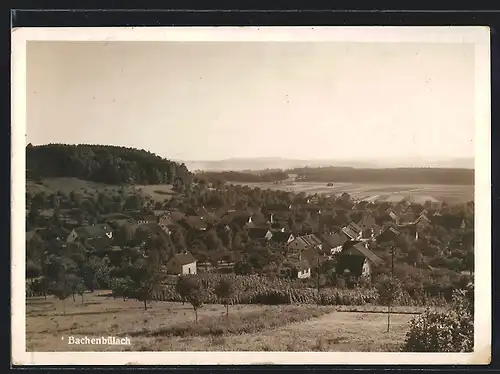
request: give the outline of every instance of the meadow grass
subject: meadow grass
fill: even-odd
[[[301,305],[238,305],[230,306],[228,318],[224,305],[206,304],[198,312],[198,324],[191,305],[172,302],[151,302],[146,312],[142,303],[132,300],[115,299],[99,295],[107,292],[97,292],[84,295],[84,305],[78,296],[75,302],[70,298],[66,300],[66,315],[63,315],[62,301],[49,296],[46,300],[42,297],[28,299],[26,305],[26,341],[27,351],[219,351],[397,351],[402,344],[410,321],[420,309],[407,307],[395,308],[391,318],[391,331],[387,333],[387,315],[382,307],[367,305],[356,307]],[[67,345],[68,336],[83,337],[129,336],[131,340],[131,346],[95,346]]]

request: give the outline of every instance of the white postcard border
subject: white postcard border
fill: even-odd
[[[12,363],[19,365],[143,365],[260,364],[488,364],[491,359],[491,149],[490,129],[491,125],[490,72],[490,36],[488,27],[448,27],[200,27],[178,28],[159,27],[89,28],[16,28],[12,30],[12,155],[11,235],[12,273],[11,299],[12,331]],[[77,41],[84,42],[107,41],[163,42],[167,41],[190,42],[230,41],[247,42],[313,42],[353,42],[380,43],[384,42],[433,43],[473,43],[475,47],[476,74],[475,79],[476,130],[475,137],[475,309],[475,353],[427,353],[295,352],[96,352],[26,352],[25,297],[25,202],[26,90],[26,45],[27,41]]]

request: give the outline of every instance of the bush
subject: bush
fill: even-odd
[[[453,306],[447,313],[432,312],[428,310],[410,322],[410,330],[407,334],[403,350],[407,352],[472,352],[474,341],[473,310],[474,290],[473,286],[469,286],[466,290],[460,290],[455,292],[453,296]]]
[[[399,303],[402,295],[402,291],[401,282],[396,278],[386,276],[382,276],[376,283],[376,288],[378,292],[379,296],[378,302],[382,305],[391,305]]]

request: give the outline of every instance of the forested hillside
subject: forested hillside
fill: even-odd
[[[34,146],[30,144],[26,147],[27,179],[36,179],[54,177],[74,177],[96,182],[112,184],[130,183],[145,184],[178,184],[185,185],[191,182],[192,175],[184,164],[179,164],[161,157],[148,151],[131,148],[103,145],[79,145],[53,144],[38,146]]]

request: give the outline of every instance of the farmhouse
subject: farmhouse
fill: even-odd
[[[372,266],[382,263],[382,260],[377,256],[363,243],[349,242],[345,244],[343,249],[338,256],[337,269],[337,274],[348,274],[355,277],[368,277],[372,274]]]
[[[311,264],[317,264],[317,259],[321,251],[322,244],[321,240],[314,235],[305,235],[293,239],[287,246],[287,253],[288,257],[297,261],[307,260]]]
[[[67,238],[67,242],[74,242],[78,240],[83,241],[87,239],[93,239],[106,237],[111,240],[113,236],[113,232],[111,227],[105,224],[99,224],[95,225],[84,226],[73,229],[70,233]]]
[[[322,250],[332,255],[341,251],[342,250],[342,246],[345,242],[349,240],[349,238],[344,234],[333,233],[325,235],[324,235],[322,243]]]
[[[357,240],[361,238],[362,236],[362,232],[363,230],[358,225],[353,222],[350,223],[350,224],[342,228],[342,232],[348,237],[352,240]]]
[[[311,234],[310,235],[306,235],[297,237],[291,241],[288,245],[289,252],[290,251],[301,251],[310,248],[316,248],[320,250],[321,250],[321,246],[322,244],[321,240],[316,237],[315,235]]]
[[[173,255],[167,263],[166,265],[166,269],[169,274],[182,275],[192,275],[197,273],[196,259],[189,253],[185,252],[186,253],[181,253]]]

